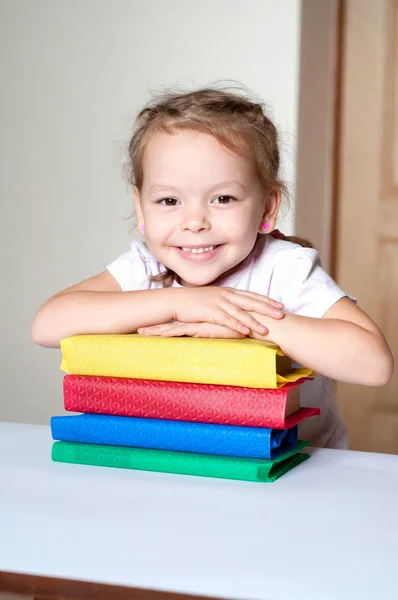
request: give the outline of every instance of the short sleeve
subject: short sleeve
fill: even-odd
[[[151,271],[150,256],[141,243],[134,240],[131,244],[130,249],[108,265],[106,268],[118,283],[123,291],[135,291],[151,288],[150,276],[151,278]]]
[[[322,267],[318,252],[313,248],[295,247],[278,252],[275,258],[275,263],[273,273],[273,281],[278,299],[284,303],[287,312],[310,317],[320,318],[340,299],[346,296],[355,302],[356,299],[343,291]]]

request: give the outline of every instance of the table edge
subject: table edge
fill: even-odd
[[[198,595],[144,588],[131,587],[97,582],[53,577],[49,576],[34,575],[18,572],[0,571],[0,592],[5,593],[78,600],[114,600],[220,600],[220,597]]]

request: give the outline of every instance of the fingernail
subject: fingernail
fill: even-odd
[[[260,326],[260,332],[265,334],[269,331],[268,330],[265,326],[261,325]]]
[[[274,313],[275,316],[279,317],[283,316],[284,312],[283,314],[283,311],[279,310],[275,310]]]

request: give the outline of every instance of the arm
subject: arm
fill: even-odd
[[[313,318],[287,313],[283,319],[278,321],[262,315],[255,314],[256,319],[266,325],[269,331],[265,337],[252,332],[251,337],[272,341],[279,345],[285,354],[304,366],[333,379],[349,383],[376,386],[387,384],[393,374],[394,362],[391,351],[381,331],[371,319],[349,299],[345,297],[335,303],[322,318]]]
[[[80,334],[130,333],[136,331],[139,326],[153,325],[170,321],[173,317],[172,303],[170,289],[161,289],[126,292],[121,291],[120,286],[108,271],[104,271],[96,276],[72,286],[50,298],[39,310],[32,324],[32,338],[35,343],[48,347],[58,347],[62,338]]]
[[[282,306],[278,302],[260,295],[218,287],[188,288],[164,288],[151,290],[123,292],[117,282],[107,270],[98,275],[66,289],[48,300],[37,313],[32,326],[32,339],[41,346],[58,347],[61,339],[80,334],[116,334],[131,333],[143,328],[178,320],[193,322],[207,322],[227,327],[247,336],[251,330],[261,334],[267,330],[249,313],[253,311],[270,315],[274,318],[282,318],[283,314],[278,307]]]

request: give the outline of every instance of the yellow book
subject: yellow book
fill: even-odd
[[[313,374],[309,369],[293,369],[291,362],[275,344],[248,338],[238,339],[219,339],[180,337],[170,338],[146,336],[135,334],[120,334],[118,335],[80,335],[63,339],[60,344],[63,358],[60,369],[71,374],[185,382],[273,389]]]

